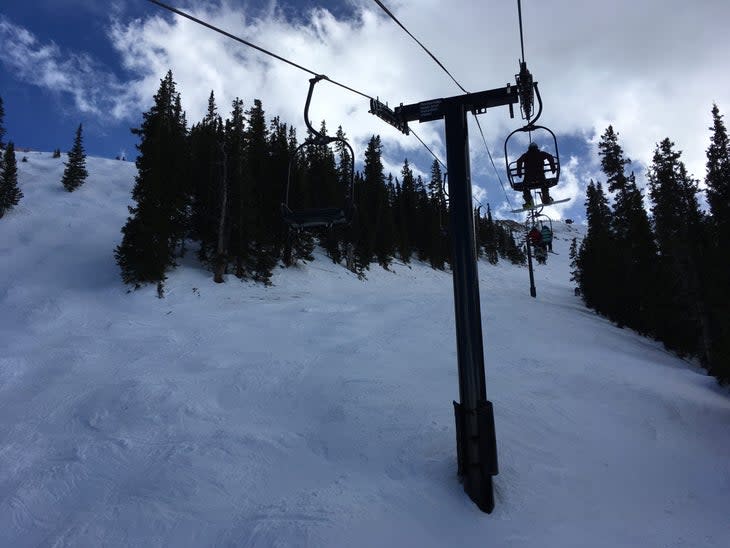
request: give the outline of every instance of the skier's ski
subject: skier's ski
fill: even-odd
[[[567,199],[556,200],[548,204],[541,203],[519,209],[511,210],[512,213],[519,213],[533,210],[538,209],[549,206],[570,201],[570,198],[565,198]]]

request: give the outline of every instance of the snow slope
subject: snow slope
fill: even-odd
[[[374,266],[365,283],[323,257],[305,267],[278,271],[270,288],[230,278],[220,286],[191,261],[170,276],[165,300],[156,299],[154,287],[127,294],[112,256],[127,214],[135,167],[130,163],[89,158],[89,181],[70,195],[60,185],[63,164],[46,153],[26,153],[29,163],[18,163],[24,200],[0,225],[0,546],[84,546],[541,547],[726,547],[730,536],[730,395],[700,371],[630,331],[618,329],[584,308],[568,282],[568,244],[582,228],[556,224],[555,255],[536,269],[538,299],[529,298],[527,270],[504,264],[480,267],[488,397],[494,403],[501,473],[495,479],[497,506],[491,515],[482,514],[464,493],[455,476],[455,440],[452,403],[458,391],[451,277],[421,265],[396,265],[392,274]]]

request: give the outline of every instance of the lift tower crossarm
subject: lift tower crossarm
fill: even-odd
[[[467,112],[478,114],[484,113],[489,108],[501,106],[509,106],[512,115],[512,105],[519,102],[517,90],[508,83],[505,87],[457,96],[424,101],[418,103],[398,106],[394,110],[396,117],[404,123],[412,121],[427,122],[444,118],[450,106],[458,104]]]

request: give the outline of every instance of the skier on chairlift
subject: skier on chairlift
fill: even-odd
[[[543,225],[541,229],[541,236],[542,242],[545,247],[547,251],[552,252],[553,250],[552,248],[553,234],[551,230],[548,225]]]
[[[517,176],[521,177],[524,171],[523,187],[524,207],[531,207],[533,204],[531,189],[539,186],[541,190],[542,204],[549,204],[553,202],[550,196],[545,175],[545,162],[547,159],[552,173],[556,173],[556,166],[554,157],[550,153],[540,150],[537,143],[533,142],[528,146],[528,150],[517,160]]]

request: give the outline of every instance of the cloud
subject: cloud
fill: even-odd
[[[703,178],[712,102],[717,102],[722,112],[730,111],[730,72],[724,70],[726,49],[718,46],[730,14],[728,0],[705,0],[693,3],[682,0],[614,0],[610,5],[570,0],[522,2],[527,62],[540,86],[545,107],[541,122],[554,130],[560,143],[577,138],[586,146],[573,164],[572,150],[563,148],[563,179],[555,194],[580,199],[588,176],[597,172],[596,143],[608,124],[614,125],[626,154],[634,161],[640,183],[656,143],[667,136],[676,142],[691,173]],[[80,110],[136,118],[149,107],[163,75],[172,68],[190,122],[202,118],[211,89],[215,92],[220,112],[226,117],[234,97],[241,97],[250,105],[254,97],[262,99],[268,116],[277,115],[303,132],[302,110],[308,86],[309,74],[151,5],[142,18],[115,17],[107,33],[129,78],[122,83],[87,56],[65,53],[53,44],[41,44],[21,28],[3,23],[3,42],[11,45],[8,63],[28,80],[36,77],[42,65],[42,85],[70,93]],[[291,18],[291,7],[283,0],[254,11],[248,3],[230,0],[181,1],[176,4],[201,19],[365,93],[396,105],[461,94],[460,90],[405,33],[368,0],[351,0],[349,15],[337,17],[316,6]],[[515,3],[472,0],[391,0],[387,6],[440,60],[468,91],[478,91],[503,86],[514,79],[521,53]],[[311,107],[312,122],[324,119],[332,131],[340,124],[353,142],[359,157],[372,133],[382,135],[387,166],[400,166],[407,155],[414,169],[428,173],[431,159],[415,138],[405,136],[368,113],[367,99],[325,82],[318,85]],[[470,123],[472,177],[478,193],[493,203],[507,202],[473,119]],[[503,139],[522,122],[510,119],[505,107],[480,116],[486,140],[504,185]],[[442,160],[446,161],[442,122],[411,125]],[[114,90],[114,100],[98,92],[103,86]],[[507,188],[509,199],[520,197]]]
[[[719,69],[725,66],[722,48],[717,48],[717,36],[723,35],[730,8],[725,0],[689,3],[684,0],[615,0],[608,9],[592,2],[578,3],[570,0],[523,4],[526,58],[542,92],[545,108],[541,121],[560,135],[578,135],[593,144],[608,124],[614,124],[627,155],[645,167],[650,160],[655,143],[669,135],[678,145],[691,172],[702,177],[712,101],[730,109],[730,73]],[[421,49],[371,2],[354,2],[354,16],[339,20],[326,10],[315,8],[291,21],[275,5],[256,19],[232,2],[192,4],[191,12],[204,20],[368,94],[399,104],[462,93]],[[150,100],[164,72],[171,67],[183,93],[183,101],[190,120],[201,118],[210,89],[214,90],[223,114],[234,97],[263,99],[266,110],[303,129],[301,112],[310,76],[181,18],[153,12],[148,18],[117,23],[109,34],[126,67],[139,75],[130,85],[139,101]],[[390,10],[432,51],[470,92],[499,87],[514,79],[520,54],[517,15],[514,3],[452,0],[446,9],[440,0],[403,0],[388,2]],[[367,100],[324,82],[318,86],[311,110],[313,120],[325,119],[333,130],[339,123],[361,148],[372,133],[380,133],[387,151],[396,149],[402,156],[388,160],[394,165],[421,152],[421,145],[368,114]],[[494,201],[504,198],[481,139],[471,122],[472,169],[475,181]],[[506,135],[520,123],[510,119],[506,109],[495,109],[480,118],[498,170],[503,170],[501,146]],[[411,124],[426,143],[444,160],[443,123]],[[573,181],[572,158],[564,170],[567,194],[579,196],[586,183]],[[429,159],[414,167],[427,171]]]
[[[104,71],[90,55],[82,53],[65,52],[53,42],[42,43],[28,30],[12,23],[0,15],[0,49],[3,53],[0,60],[15,77],[30,84],[46,89],[52,92],[70,95],[76,108],[83,113],[104,117],[111,113],[117,118],[121,118],[132,113],[126,110],[120,109],[120,105],[125,103],[128,93],[125,86],[120,83],[113,74]]]

